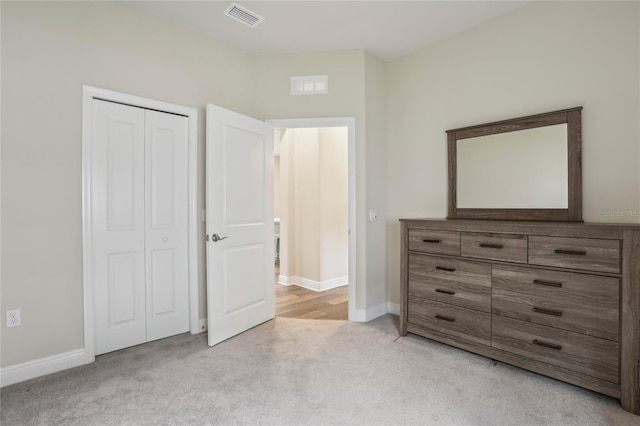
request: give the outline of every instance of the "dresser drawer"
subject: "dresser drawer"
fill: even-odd
[[[527,236],[515,234],[483,233],[477,233],[463,232],[461,235],[461,256],[468,257],[522,263],[527,263]]]
[[[529,236],[529,263],[532,264],[611,273],[620,273],[620,244],[618,240],[578,238],[535,236]]]
[[[460,233],[455,231],[444,231],[417,229],[409,229],[408,245],[409,251],[416,251],[428,253],[460,256]]]
[[[500,266],[492,268],[492,313],[593,336],[617,341],[619,337],[619,282],[618,278],[601,277],[592,275],[540,270],[531,268]]]
[[[457,337],[477,344],[490,345],[491,327],[491,314],[480,312],[437,302],[414,297],[408,297],[408,322],[424,328],[434,330],[444,334]]]
[[[492,347],[500,349],[543,362],[605,380],[614,383],[619,383],[618,343],[612,341],[584,335],[499,316],[492,316]]]
[[[457,260],[417,254],[409,254],[408,295],[433,300],[484,312],[491,313],[491,265],[461,260]]]

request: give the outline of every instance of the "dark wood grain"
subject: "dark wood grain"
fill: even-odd
[[[408,249],[411,251],[416,251],[435,254],[441,254],[460,255],[460,233],[455,231],[430,230],[414,229],[410,229],[408,235]]]
[[[503,362],[541,374],[616,398],[620,398],[620,385],[588,375],[536,360],[532,358],[505,351],[485,345],[480,345],[434,330],[429,329],[413,324],[408,324],[408,331],[413,334],[434,340],[499,361]]]
[[[567,111],[568,151],[568,208],[566,220],[573,221],[582,221],[582,147],[581,109]]]
[[[496,220],[520,220],[543,221],[583,221],[580,219],[570,219],[567,209],[505,209],[497,208],[491,209],[457,208],[452,216],[451,213],[448,217],[454,219],[473,219]]]
[[[490,345],[491,341],[491,315],[489,314],[463,308],[447,304],[414,297],[409,296],[408,301],[408,323],[435,330],[482,345]],[[453,319],[452,321],[441,319],[437,317]]]
[[[568,113],[580,113],[582,106],[573,108],[538,114],[498,121],[449,130],[446,133],[457,133],[457,139],[463,139],[468,138],[528,129],[566,123]]]
[[[546,221],[582,221],[582,182],[581,149],[582,145],[581,116],[581,107],[562,110],[460,128],[447,131],[448,155],[448,177],[449,181],[448,218],[455,219],[521,220]],[[457,208],[457,141],[463,139],[522,130],[567,123],[568,175],[568,192],[567,209],[541,209],[463,208]]]
[[[619,273],[621,260],[620,253],[620,240],[614,240],[583,238],[571,238],[540,236],[530,236],[529,241],[529,263],[538,265],[559,267],[582,270],[615,273]],[[585,253],[582,256],[576,253]],[[571,254],[567,252],[574,252],[577,254]]]
[[[491,312],[491,265],[416,254],[409,254],[408,296],[418,297],[451,304],[488,313]],[[454,271],[436,269],[440,267],[445,267]]]
[[[527,263],[527,236],[520,234],[486,233],[477,233],[465,232],[461,234],[461,255],[465,257],[516,262],[521,263]]]
[[[446,219],[400,219],[401,222],[407,222],[408,229],[423,229],[457,231],[506,233],[553,236],[598,238],[611,239],[622,239],[624,230],[636,228],[640,230],[640,225],[627,224],[623,225],[598,223],[549,222],[521,221],[506,221],[458,219],[454,220]]]
[[[495,314],[593,336],[618,341],[619,337],[619,279],[592,275],[541,270],[521,267],[493,266],[492,271],[492,312]],[[534,307],[561,312],[561,317],[534,311]],[[556,285],[544,285],[544,283],[551,283]]]
[[[534,359],[615,383],[619,383],[619,347],[617,342],[593,337],[567,331],[503,317],[496,315],[492,315],[492,326],[491,345],[496,348],[511,352]],[[556,345],[561,349],[552,349],[541,344]]]
[[[404,333],[410,332],[540,373],[621,399],[622,408],[640,415],[640,225],[557,222],[425,219],[401,219],[403,230],[401,303],[405,318]],[[407,242],[409,231],[417,230],[526,235],[530,243],[540,236],[547,242],[553,238],[568,245],[554,248],[585,251],[584,257],[594,256],[577,271],[575,262],[546,265],[528,263],[524,265],[502,260],[485,260],[454,255],[429,255],[410,251]],[[446,303],[409,296],[409,255],[439,258],[452,261],[485,264],[492,268],[493,310],[491,314]],[[452,333],[450,328],[430,316],[426,319],[424,305],[440,305],[443,310],[436,313],[452,319],[455,309],[466,311],[470,317],[483,314],[503,322],[506,327],[524,335],[546,337],[542,342],[561,346],[561,352],[569,351],[566,357],[555,358],[530,352],[525,343],[514,343],[506,349],[491,347],[473,340],[473,331]],[[526,279],[536,279],[554,283],[562,281],[562,287],[547,286],[531,291]],[[561,317],[539,312],[528,315],[523,312],[537,306],[548,311],[561,310]],[[537,351],[551,351],[555,349],[534,345]],[[617,339],[615,320],[616,306],[619,313]],[[518,336],[508,335],[507,339],[517,340]],[[425,281],[434,279],[423,275]],[[527,259],[537,262],[535,256]]]
[[[456,217],[457,207],[457,154],[456,133],[455,132],[447,132],[448,160],[448,217],[452,218]]]
[[[401,222],[401,261],[400,292],[401,301],[400,306],[399,331],[401,336],[407,336],[407,309],[408,281],[408,254],[409,256],[408,243],[409,238],[408,231],[408,224],[405,222]]]
[[[640,230],[625,230],[623,249],[623,275],[621,297],[621,404],[624,409],[640,415],[640,260]]]

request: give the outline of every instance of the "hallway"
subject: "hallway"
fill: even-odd
[[[275,288],[276,296],[276,316],[292,318],[313,319],[348,320],[348,286],[343,286],[320,292],[310,290],[294,285],[286,286],[277,283],[277,273],[276,276]]]

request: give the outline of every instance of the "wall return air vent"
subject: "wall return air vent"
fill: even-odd
[[[223,14],[227,16],[253,28],[257,27],[265,18],[236,3],[232,3],[226,10]]]
[[[309,95],[328,94],[328,75],[313,75],[311,76],[294,76],[290,78],[291,95]]]

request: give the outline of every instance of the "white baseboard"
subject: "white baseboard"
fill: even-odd
[[[350,316],[349,320],[353,322],[367,322],[377,318],[388,313],[395,315],[399,315],[400,309],[399,305],[391,302],[387,302],[365,310],[363,309],[356,309],[352,319]]]
[[[400,315],[400,308],[399,304],[388,302],[387,303],[387,312],[394,315]]]
[[[0,387],[4,387],[10,385],[57,372],[87,364],[95,361],[95,357],[91,357],[87,356],[84,349],[75,350],[63,353],[6,367],[0,369]],[[199,324],[198,333],[206,332],[208,325],[207,318],[199,319]]]
[[[289,277],[283,275],[279,275],[278,278],[278,284],[287,286],[292,285],[292,284],[288,282],[289,278]]]
[[[0,369],[0,388],[13,384],[83,365],[94,362],[95,358],[86,356],[84,349],[79,349],[7,367]],[[399,315],[399,304],[388,302],[366,310],[362,309],[356,309],[352,318],[348,318],[354,322],[367,322],[379,317],[388,313]],[[199,319],[199,332],[206,332],[208,325],[207,318]]]
[[[316,281],[304,278],[303,277],[279,275],[278,279],[278,283],[284,285],[294,285],[315,291],[323,291],[342,286],[348,285],[348,276],[339,277],[334,279],[322,281]]]
[[[384,315],[388,313],[387,308],[387,303],[384,303],[371,308],[370,308],[366,310],[366,320],[367,322],[377,318]]]
[[[350,321],[357,322],[367,322],[377,318],[388,313],[388,303],[384,303],[365,310],[363,309],[356,309],[353,316],[349,318]]]
[[[349,314],[348,320],[352,322],[366,322],[365,317],[366,319],[366,311],[361,309],[354,309],[354,311]]]
[[[80,349],[71,351],[3,368],[0,371],[0,386],[2,387],[32,379],[38,377],[94,362],[95,358],[87,356],[84,349]]]

